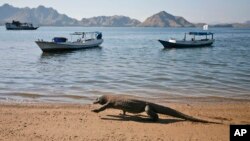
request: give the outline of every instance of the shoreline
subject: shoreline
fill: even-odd
[[[16,96],[13,97],[11,94],[8,98],[6,94],[2,96],[0,95],[0,104],[2,103],[25,104],[30,104],[28,103],[37,104],[44,104],[42,103],[49,104],[55,103],[58,104],[91,104],[95,99],[96,98],[100,96],[101,95],[92,95],[88,96],[84,95],[85,96],[75,95],[65,95],[59,96],[61,95],[53,96],[43,96],[39,94],[29,93],[15,93]],[[155,95],[155,97],[145,96],[141,95],[115,94],[106,93],[112,95],[124,95],[137,98],[143,100],[160,103],[172,102],[175,103],[186,103],[207,102],[211,103],[216,102],[214,103],[221,102],[250,102],[250,99],[248,95],[246,95],[239,97],[233,96],[235,97],[221,96],[214,96],[212,95],[208,96],[206,95],[202,96],[192,95],[194,96],[184,95],[176,95],[172,94],[172,95],[169,94],[164,96],[160,95],[159,96]]]
[[[186,101],[191,102],[220,102],[224,101],[229,102],[250,102],[250,100],[249,95],[231,96],[222,95],[218,96],[214,95],[195,95],[189,96],[191,95],[175,94],[168,94],[162,95],[164,94],[154,95],[149,95],[133,94],[135,93],[129,94],[123,93],[119,94],[113,93],[107,93],[107,92],[99,94],[91,95],[76,95],[72,94],[52,95],[45,95],[37,93],[30,93],[22,92],[18,93],[14,92],[16,93],[0,93],[0,103],[51,103],[76,104],[90,104],[99,96],[108,94],[109,95],[123,95],[132,97],[136,97],[136,98],[148,101],[151,101],[159,103],[172,102],[182,103],[186,103]]]
[[[220,140],[224,141],[229,140],[229,124],[250,124],[250,102],[238,101],[204,102],[195,101],[197,102],[177,103],[179,102],[169,102],[159,103],[162,105],[170,107],[189,115],[199,118],[209,120],[223,122],[223,124],[211,124],[190,122],[164,115],[160,115],[160,120],[156,122],[147,122],[147,115],[143,113],[135,115],[128,113],[128,116],[122,117],[118,114],[123,113],[119,110],[109,109],[97,114],[90,111],[101,106],[99,105],[85,104],[35,103],[30,104],[18,103],[4,103],[0,102],[0,140],[8,141],[9,140],[54,140],[58,141],[65,140],[168,140],[172,141],[179,140]]]

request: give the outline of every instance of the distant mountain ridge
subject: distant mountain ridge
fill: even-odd
[[[209,26],[214,27],[229,28],[250,28],[250,23],[246,22],[244,23],[231,23],[219,24],[211,25]]]
[[[150,17],[145,21],[142,24],[139,20],[135,19],[131,19],[130,17],[124,16],[117,16],[119,15],[111,16],[100,16],[89,18],[82,18],[82,20],[78,21],[79,20],[66,16],[68,15],[58,13],[55,9],[51,8],[47,8],[43,6],[39,6],[36,8],[17,8],[12,6],[8,4],[4,4],[3,6],[0,6],[0,23],[10,22],[13,20],[17,20],[23,22],[31,22],[35,24],[43,25],[48,26],[93,26],[116,27],[133,27],[140,26],[163,27],[187,27],[194,26],[194,25],[183,18],[181,17],[174,16],[164,11],[161,12]]]
[[[164,11],[162,11],[147,18],[144,22],[140,22],[139,20],[130,18],[130,17],[120,15],[108,16],[100,16],[88,18],[83,18],[80,20],[75,19],[68,16],[60,13],[56,10],[52,8],[48,8],[43,6],[39,6],[36,8],[30,8],[26,7],[24,8],[20,8],[14,7],[8,4],[3,4],[5,5],[0,6],[0,26],[7,22],[12,22],[12,20],[17,20],[21,22],[30,22],[37,25],[48,26],[84,26],[88,27],[90,26],[113,27],[138,27],[136,26],[143,27],[200,27],[207,23],[199,23],[195,24],[188,21],[182,17],[172,15]],[[246,21],[245,23],[221,24],[213,25],[209,25],[212,27],[250,27],[250,21]]]
[[[80,22],[76,19],[68,17],[67,15],[58,13],[55,9],[51,8],[47,8],[43,6],[39,6],[36,8],[17,8],[12,6],[8,4],[4,4],[3,6],[0,6],[0,23],[3,24],[6,22],[10,22],[13,20],[17,20],[23,22],[31,22],[35,24],[47,26],[106,26],[108,27],[113,26],[120,27],[118,26],[125,27],[136,26],[141,23],[139,20],[128,18],[130,17],[122,16],[101,16],[89,18],[83,18]]]
[[[116,16],[101,16],[89,18],[84,18],[80,21],[80,25],[83,26],[96,26],[113,27],[121,27],[119,26],[126,27],[131,27],[136,26],[141,23],[139,20],[129,18],[129,17],[124,16],[120,16],[114,15]]]
[[[61,26],[72,25],[77,25],[78,23],[79,22],[75,19],[71,18],[64,14],[60,14],[55,10],[52,8],[47,8],[43,6],[40,6],[36,8],[27,8],[29,7],[23,8],[17,8],[7,4],[4,4],[4,5],[0,7],[0,19],[1,23],[7,22],[11,22],[13,20],[17,20],[23,22],[31,22],[35,24],[44,25],[57,25]]]
[[[140,22],[141,21],[124,16],[101,16],[90,18],[83,18],[80,22],[76,19],[68,17],[67,15],[58,13],[55,9],[51,8],[47,8],[43,6],[39,6],[36,8],[17,8],[12,6],[8,4],[4,4],[3,6],[0,6],[0,23],[3,24],[6,22],[10,22],[13,20],[17,20],[23,22],[31,22],[35,24],[43,25],[48,26],[137,26]]]

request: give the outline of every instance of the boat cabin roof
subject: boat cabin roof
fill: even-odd
[[[207,32],[190,32],[187,34],[192,35],[200,36],[209,35],[213,35],[215,33]]]
[[[76,32],[69,34],[72,35],[79,35],[92,34],[98,34],[102,33],[97,31],[95,32]]]

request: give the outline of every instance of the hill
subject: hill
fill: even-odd
[[[148,27],[194,27],[195,25],[189,22],[185,19],[182,17],[172,15],[164,11],[162,11],[158,13],[153,15],[145,20],[143,23],[139,24],[139,26]]]

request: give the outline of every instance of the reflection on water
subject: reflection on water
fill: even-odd
[[[212,47],[176,49],[163,49],[162,45],[156,40],[160,39],[164,39],[172,37],[183,38],[183,33],[198,30],[195,28],[94,28],[72,27],[42,27],[38,30],[33,32],[24,31],[16,32],[9,32],[0,27],[0,99],[3,100],[7,99],[18,100],[65,102],[86,102],[98,95],[107,94],[122,94],[135,95],[149,98],[172,99],[180,99],[185,100],[186,97],[219,97],[249,99],[250,93],[250,48],[248,47],[250,43],[250,30],[246,29],[238,29],[222,28],[212,29],[215,34],[216,41]],[[102,31],[105,41],[101,47],[92,49],[58,52],[42,53],[38,46],[33,42],[38,38],[42,38],[48,40],[55,36],[64,36],[76,31]]]

